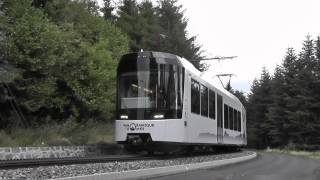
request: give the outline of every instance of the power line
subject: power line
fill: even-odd
[[[231,86],[230,86],[231,77],[236,75],[232,74],[218,74],[216,75],[219,79],[219,80],[224,88],[229,91]],[[233,59],[238,57],[236,56],[216,56],[214,57],[207,58],[192,60],[189,61],[194,62],[205,61],[210,60],[218,60],[220,62],[222,60]],[[220,77],[222,76],[229,76],[229,80],[227,85],[225,86],[222,81]],[[229,84],[229,87],[226,86],[228,86]]]
[[[238,57],[236,56],[228,56],[224,57],[220,56],[216,56],[216,57],[205,58],[201,59],[189,60],[190,61],[194,62],[201,61],[214,60],[218,60],[218,61],[222,60],[233,59]]]

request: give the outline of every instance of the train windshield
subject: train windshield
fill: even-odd
[[[173,64],[164,64],[158,63],[155,59],[145,58],[132,58],[132,57],[127,60],[122,60],[119,65],[118,70],[118,108],[117,113],[118,119],[143,120],[162,119],[177,119],[182,117],[182,108],[184,73],[183,68]]]

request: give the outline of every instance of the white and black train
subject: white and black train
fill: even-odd
[[[124,144],[127,149],[132,150],[143,149],[151,152],[173,150],[178,147],[190,148],[199,147],[220,147],[222,146],[241,147],[246,145],[246,115],[245,108],[237,98],[226,90],[215,85],[212,79],[201,77],[201,72],[196,69],[190,62],[183,58],[172,54],[159,52],[139,52],[124,55],[120,60],[117,71],[117,107],[115,139],[119,144]]]

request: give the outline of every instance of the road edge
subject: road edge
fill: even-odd
[[[57,180],[98,180],[113,179],[146,178],[169,175],[173,174],[184,173],[189,171],[218,167],[233,164],[246,161],[253,159],[257,157],[257,152],[252,152],[254,153],[246,156],[245,156],[227,159],[211,161],[198,163],[179,165],[174,166],[170,166],[151,168],[141,169],[137,170],[133,170],[118,172],[113,172],[96,174],[80,176],[69,177],[54,179]]]

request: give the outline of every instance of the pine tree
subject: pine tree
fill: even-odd
[[[171,53],[176,54],[185,58],[189,60],[195,60],[203,58],[201,54],[201,46],[196,45],[196,36],[191,37],[187,37],[188,33],[187,32],[187,20],[184,16],[181,5],[177,5],[177,0],[159,0],[158,11],[159,21],[161,29],[160,33],[164,36],[160,41],[160,51],[170,52]],[[198,62],[192,62],[197,68],[201,70],[205,70],[206,66]]]
[[[271,97],[273,102],[268,109],[267,120],[270,126],[270,130],[268,134],[271,140],[271,146],[283,146],[287,145],[292,142],[292,137],[288,134],[294,133],[295,129],[291,122],[288,118],[288,114],[293,110],[290,106],[290,102],[295,94],[297,94],[294,84],[295,79],[297,71],[296,65],[297,58],[293,48],[288,48],[283,62],[282,66],[277,66],[273,77],[271,83]]]
[[[103,0],[103,6],[100,10],[103,14],[104,19],[107,20],[114,22],[113,21],[115,20],[115,16],[113,14],[113,10],[116,8],[114,7],[116,6],[112,5],[111,0]]]
[[[123,31],[127,33],[130,38],[130,50],[134,52],[140,51],[141,47],[141,43],[143,35],[143,29],[144,25],[142,20],[139,15],[139,11],[138,6],[136,0],[123,0],[123,1],[122,5],[118,8],[118,14],[119,18],[118,18],[116,23],[118,27],[120,27]]]
[[[302,50],[299,55],[298,60],[293,63],[296,69],[295,75],[291,84],[293,91],[292,95],[288,102],[289,111],[288,112],[288,116],[291,126],[289,134],[292,139],[292,144],[297,144],[310,143],[312,140],[312,135],[314,131],[312,125],[314,120],[312,116],[312,112],[310,112],[310,108],[314,102],[313,94],[312,89],[314,81],[314,77],[313,75],[315,64],[314,51],[313,46],[313,42],[308,35],[307,38],[304,42]]]
[[[248,107],[247,111],[248,123],[247,122],[248,128],[248,143],[259,148],[264,148],[270,144],[270,139],[268,135],[268,130],[269,132],[270,125],[267,120],[268,107],[272,102],[270,95],[271,88],[270,83],[271,85],[271,78],[268,72],[264,66],[261,76],[259,80],[255,80],[251,88],[251,93],[248,99]]]
[[[261,146],[259,142],[260,138],[259,133],[259,125],[256,119],[257,115],[254,110],[255,110],[255,106],[256,100],[254,100],[256,95],[254,92],[258,89],[260,85],[258,80],[256,79],[255,79],[252,84],[251,89],[251,95],[250,93],[248,97],[247,116],[247,136],[248,146],[254,148],[262,148],[259,146]]]
[[[320,129],[320,90],[319,92],[320,86],[320,36],[318,36],[315,42],[315,59],[316,63],[315,68],[315,74],[314,72],[315,80],[314,85],[312,91],[314,99],[314,103],[312,107],[311,106],[312,110],[315,121],[314,122],[314,127],[315,131],[314,132],[315,134],[313,135],[314,139],[313,144],[320,144],[320,132],[318,131],[316,131]]]
[[[300,100],[299,112],[300,120],[302,123],[302,134],[303,138],[301,143],[316,144],[315,140],[314,135],[319,134],[317,128],[316,128],[319,124],[319,116],[320,104],[318,100],[315,95],[319,93],[317,87],[319,87],[317,81],[320,79],[316,77],[317,71],[317,66],[318,62],[317,62],[315,54],[316,52],[314,48],[314,43],[310,36],[307,36],[306,40],[304,41],[303,48],[300,54],[298,64],[300,68],[297,78],[297,85],[299,89],[299,96],[296,98]]]
[[[288,140],[287,127],[291,125],[289,124],[286,111],[287,93],[287,86],[285,86],[285,80],[283,72],[283,68],[279,66],[277,66],[273,77],[271,81],[270,99],[271,97],[272,99],[273,103],[269,105],[268,109],[267,118],[267,122],[269,126],[268,136],[270,140],[270,145],[273,147],[277,147],[288,144]]]
[[[145,0],[138,4],[136,0],[123,0],[121,5],[118,8],[118,18],[116,19],[116,23],[123,31],[127,33],[131,40],[130,43],[130,50],[134,52],[142,50],[158,51],[167,52],[181,56],[189,60],[195,60],[203,58],[201,48],[202,47],[196,44],[196,37],[188,37],[186,28],[187,26],[187,20],[184,16],[181,5],[177,5],[177,0],[162,0],[158,1],[158,4],[155,8],[150,0]],[[206,70],[206,65],[195,61],[191,62],[200,70]]]
[[[315,42],[315,53],[316,61],[318,62],[317,67],[318,68],[319,68],[320,56],[320,36],[318,36]]]
[[[244,93],[244,92],[236,90],[231,93],[236,96],[244,106],[246,109],[247,107],[247,102],[248,104],[247,99]]]
[[[297,57],[293,48],[288,48],[284,59],[282,65],[277,67],[272,78],[263,70],[260,80],[254,80],[248,102],[248,139],[249,145],[253,145],[260,148],[265,146],[297,148],[304,149],[312,149],[319,148],[320,138],[320,134],[319,130],[320,126],[320,74],[319,68],[320,62],[320,37],[313,41],[309,35],[303,43],[303,48]]]
[[[160,32],[159,20],[157,14],[156,9],[153,5],[151,1],[147,0],[146,0],[139,4],[139,15],[144,24],[142,41],[141,42],[141,49],[147,50],[151,50],[159,51],[161,38],[162,38]]]

